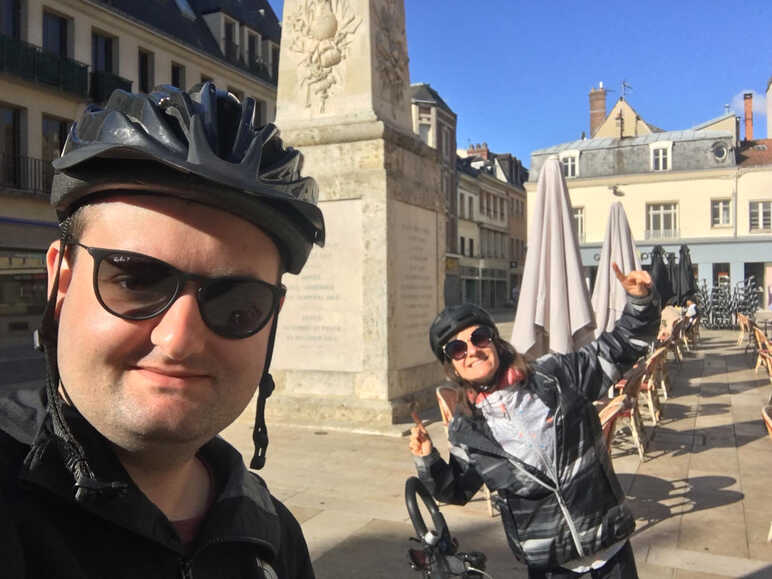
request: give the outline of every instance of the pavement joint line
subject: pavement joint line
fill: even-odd
[[[682,549],[650,545],[645,563],[689,571],[713,574],[729,577],[756,576],[760,577],[763,575],[753,575],[763,572],[768,572],[772,576],[772,562],[732,556],[686,550]]]

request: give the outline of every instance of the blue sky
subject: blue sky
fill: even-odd
[[[623,79],[632,87],[626,99],[647,122],[666,130],[684,129],[723,114],[725,104],[742,108],[742,92],[755,91],[754,137],[767,138],[764,98],[767,83],[772,75],[772,1],[656,0],[619,2],[552,0],[527,1],[509,0],[405,0],[411,82],[429,82],[458,115],[457,142],[460,149],[483,140],[495,152],[511,152],[530,166],[530,151],[579,138],[583,131],[589,131],[589,89],[602,81],[608,90],[608,110],[619,97]],[[269,0],[280,17],[283,0]]]

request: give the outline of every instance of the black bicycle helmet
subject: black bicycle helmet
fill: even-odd
[[[323,245],[325,236],[323,216],[317,205],[318,189],[313,178],[301,177],[302,155],[290,147],[284,148],[277,129],[272,123],[258,128],[253,123],[255,100],[247,97],[242,105],[231,93],[217,90],[213,83],[207,82],[193,88],[189,93],[171,86],[158,86],[150,95],[115,90],[104,107],[89,106],[79,121],[73,123],[61,157],[52,163],[57,171],[53,181],[51,199],[61,221],[92,198],[121,191],[166,195],[187,199],[228,211],[254,223],[275,240],[289,273],[299,273],[306,261],[313,244]]]
[[[493,329],[494,336],[498,337],[498,330],[491,316],[483,309],[473,304],[465,303],[464,304],[448,306],[436,316],[430,327],[429,333],[430,347],[435,355],[442,363],[445,359],[443,348],[453,336],[463,329],[473,325],[484,325]]]

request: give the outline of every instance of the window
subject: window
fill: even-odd
[[[184,90],[186,88],[185,81],[185,68],[183,65],[173,62],[172,61],[171,68],[171,84],[176,87]]]
[[[49,12],[45,11],[43,15],[43,50],[62,56],[68,56],[68,24],[67,19]]]
[[[20,0],[0,0],[0,34],[16,39],[20,39],[21,29],[21,7]]]
[[[280,48],[276,45],[271,43],[272,64],[271,62],[272,70],[272,77],[277,80],[278,77],[279,66]]]
[[[442,131],[442,155],[446,158],[450,158],[451,149],[450,144],[450,131],[447,127],[443,126]]]
[[[0,183],[16,187],[20,187],[20,149],[21,111],[18,109],[0,105]]]
[[[653,171],[666,171],[668,168],[668,160],[667,149],[663,148],[653,149]]]
[[[493,217],[494,219],[498,219],[498,215],[499,199],[498,197],[493,197]]]
[[[419,105],[419,115],[424,116],[431,116],[431,107],[426,105]]]
[[[256,103],[255,106],[255,110],[253,120],[255,126],[260,127],[266,124],[266,105],[265,101],[259,99],[255,99]]]
[[[468,218],[469,220],[473,220],[473,197],[470,196],[468,199]]]
[[[248,32],[247,49],[248,63],[250,66],[254,66],[260,58],[259,52],[260,40],[258,36]]]
[[[577,176],[577,158],[574,156],[567,156],[561,159],[563,175],[568,178]]]
[[[650,167],[652,171],[669,171],[672,167],[672,142],[666,141],[659,142],[649,144],[650,150]]]
[[[474,257],[474,239],[470,238],[469,241],[469,255],[470,257]]]
[[[677,203],[646,204],[646,221],[647,225],[646,236],[647,239],[670,239],[679,237],[678,226],[678,207]]]
[[[154,86],[154,57],[153,53],[140,49],[139,48],[138,57],[138,71],[139,91],[145,93],[150,93]]]
[[[429,135],[431,127],[430,124],[420,123],[419,126],[419,134],[420,138],[425,144],[429,145]]]
[[[461,255],[465,255],[465,238],[464,236],[460,236],[460,253]]]
[[[490,195],[486,195],[486,215],[490,218],[492,214],[492,210],[491,203],[492,196]]]
[[[515,257],[515,239],[513,238],[509,238],[509,259],[514,261]]]
[[[115,43],[113,38],[94,32],[92,35],[92,66],[94,71],[110,73],[114,73],[115,51]]]
[[[67,137],[69,121],[67,121],[47,116],[43,116],[42,127],[42,158],[47,161],[57,159],[60,155]]]
[[[750,203],[750,231],[767,231],[772,230],[772,201],[756,201]]]
[[[463,193],[460,194],[459,203],[459,215],[461,218],[465,218],[465,207],[466,209],[465,201],[465,197]]]
[[[574,228],[577,234],[577,237],[580,243],[584,242],[584,207],[577,207],[573,209]]]
[[[730,211],[731,203],[731,199],[720,199],[716,200],[711,200],[711,226],[713,227],[726,226],[731,225],[731,216]]]
[[[559,159],[562,165],[562,169],[564,177],[569,178],[574,178],[579,176],[579,163],[578,163],[580,151],[576,149],[568,150],[562,151],[559,155]]]
[[[235,61],[238,60],[238,46],[235,42],[235,23],[231,21],[226,21],[224,30],[225,34],[224,43],[224,50],[226,58],[231,61]]]

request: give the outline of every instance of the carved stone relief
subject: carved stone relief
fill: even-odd
[[[310,108],[316,105],[321,113],[325,112],[326,101],[334,92],[335,88],[343,82],[341,65],[346,58],[354,35],[362,23],[361,18],[354,14],[347,0],[303,0],[298,5],[297,9],[285,19],[295,34],[290,49],[302,56],[299,65],[299,82],[301,89],[306,91],[305,107]]]
[[[404,19],[400,17],[396,7],[392,3],[386,2],[375,9],[377,27],[376,36],[377,68],[380,78],[382,87],[389,92],[393,115],[396,119],[396,112],[404,97],[405,89],[409,83],[408,72],[408,58],[405,37]]]

